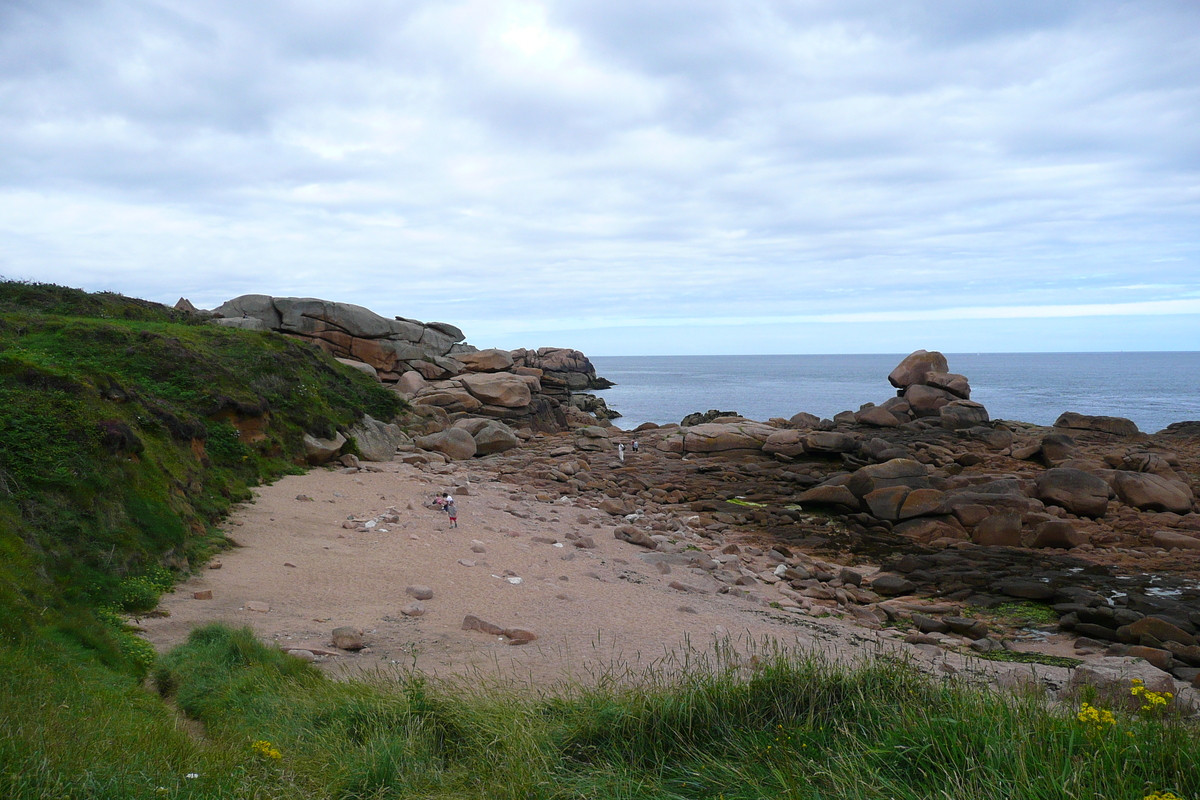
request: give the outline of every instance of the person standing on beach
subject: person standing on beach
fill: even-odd
[[[618,443],[617,448],[619,460],[624,463],[625,457],[625,445],[622,443]]]

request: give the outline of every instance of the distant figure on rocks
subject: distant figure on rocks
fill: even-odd
[[[451,528],[457,528],[457,512],[456,505],[452,497],[448,501],[444,506],[445,510],[449,518]]]
[[[617,448],[619,460],[624,463],[625,457],[625,445],[622,443],[618,443]]]
[[[635,453],[639,452],[640,448],[638,440],[633,440],[631,444],[631,450]]]

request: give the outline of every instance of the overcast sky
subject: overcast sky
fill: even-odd
[[[209,307],[246,292],[358,302],[382,314],[457,323],[478,346],[573,346],[593,355],[948,351],[1200,350],[1200,2],[1007,0],[1003,2],[595,0],[579,2],[292,0],[0,0],[0,275]]]

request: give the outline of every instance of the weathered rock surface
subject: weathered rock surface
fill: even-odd
[[[477,449],[474,438],[466,431],[459,428],[452,428],[443,431],[417,438],[414,442],[420,448],[441,453],[453,460],[465,460],[474,456]]]
[[[529,406],[532,395],[529,385],[518,376],[508,373],[473,373],[462,375],[461,381],[465,389],[483,404],[508,408],[523,408]]]
[[[332,439],[322,439],[306,433],[303,438],[303,442],[309,465],[315,465],[326,463],[336,457],[348,440],[338,432]]]
[[[468,353],[458,353],[454,356],[468,370],[475,372],[501,372],[510,370],[514,365],[512,354],[508,351],[496,349],[487,349]]]
[[[374,419],[367,414],[360,421],[350,428],[349,433],[354,439],[360,455],[364,460],[374,462],[390,462],[394,457],[398,446],[411,443],[411,439],[399,425],[386,423]]]
[[[1112,478],[1112,487],[1123,503],[1141,510],[1162,511],[1185,514],[1191,511],[1194,500],[1192,490],[1187,484],[1177,480],[1169,480],[1154,474],[1123,471],[1116,471]]]
[[[1059,506],[1074,514],[1091,517],[1103,517],[1106,513],[1110,490],[1108,484],[1102,478],[1077,469],[1065,468],[1051,468],[1037,477],[1036,484],[1036,497],[1048,504]]]
[[[1109,416],[1095,416],[1085,415],[1073,412],[1065,412],[1054,422],[1054,427],[1096,431],[1108,433],[1119,436],[1133,436],[1139,433],[1138,426],[1129,419]]]
[[[898,366],[889,374],[888,379],[892,386],[902,389],[915,384],[926,384],[926,375],[930,373],[949,373],[949,368],[946,358],[940,353],[936,351],[917,350],[904,358]]]

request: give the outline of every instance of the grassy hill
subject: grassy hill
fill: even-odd
[[[405,406],[396,394],[308,345],[275,334],[225,329],[161,305],[112,294],[94,294],[52,285],[0,282],[0,557],[0,635],[10,641],[62,615],[97,606],[146,611],[178,572],[224,545],[213,526],[234,502],[249,499],[248,487],[303,468],[303,433],[329,436],[367,414],[388,420]]]
[[[1084,698],[1115,713],[1109,718],[1035,696],[1002,696],[967,684],[933,680],[895,658],[881,658],[852,669],[764,649],[753,661],[721,644],[710,661],[643,675],[601,677],[596,685],[525,688],[439,684],[414,674],[385,674],[363,682],[333,682],[312,666],[259,642],[251,631],[212,626],[194,631],[188,643],[160,659],[129,627],[126,612],[146,612],[173,582],[225,543],[213,525],[256,484],[303,468],[303,433],[327,436],[367,414],[387,420],[403,408],[398,396],[309,346],[272,334],[219,328],[155,303],[46,285],[0,282],[0,798],[83,798],[508,798],[519,800],[704,798],[714,800],[774,798],[1098,798],[1120,800],[1200,796],[1200,740],[1195,723],[1163,707],[1134,703],[1132,696]]]

